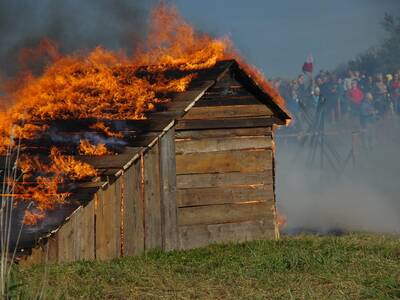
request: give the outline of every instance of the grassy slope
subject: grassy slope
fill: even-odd
[[[353,234],[340,237],[320,237],[308,236],[283,238],[280,242],[263,241],[234,245],[220,245],[184,252],[174,252],[168,253],[154,252],[138,257],[125,258],[106,262],[83,262],[71,264],[49,266],[45,291],[46,298],[96,298],[185,299],[189,298],[204,299],[385,299],[400,298],[400,242],[398,238],[386,236]],[[25,296],[32,295],[37,292],[43,277],[43,266],[17,270],[16,274],[23,284],[20,290]]]

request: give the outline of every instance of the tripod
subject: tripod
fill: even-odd
[[[321,170],[325,169],[326,161],[335,173],[339,173],[339,168],[342,161],[339,154],[329,140],[326,138],[325,129],[327,107],[325,98],[321,97],[315,112],[314,117],[311,118],[305,106],[301,102],[300,106],[303,112],[305,121],[307,122],[308,128],[304,136],[301,141],[301,145],[303,149],[311,149],[308,153],[306,161],[308,166],[315,166],[317,163],[317,159],[319,159],[319,166]]]

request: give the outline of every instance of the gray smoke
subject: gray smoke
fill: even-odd
[[[370,150],[364,148],[360,139],[356,138],[356,158],[354,166],[351,159],[339,175],[330,172],[327,161],[325,159],[325,169],[321,172],[318,154],[314,165],[310,166],[305,163],[311,150],[278,138],[279,142],[277,148],[277,198],[279,210],[287,217],[288,221],[286,230],[290,233],[297,233],[302,231],[324,233],[340,231],[360,231],[394,233],[400,233],[400,199],[399,195],[400,171],[400,138],[398,134],[400,127],[400,119],[396,118],[389,121],[379,123],[374,130],[374,147]],[[350,131],[336,136],[330,136],[331,143],[344,159],[350,152],[352,143]]]
[[[149,9],[158,1],[100,0],[63,0],[59,1],[47,0],[36,1],[32,0],[0,0],[0,74],[13,75],[18,69],[16,63],[18,55],[21,49],[36,46],[40,40],[46,37],[56,42],[63,53],[69,53],[78,49],[90,49],[99,45],[114,50],[123,48],[129,50],[134,48],[135,44],[146,33],[146,21]]]

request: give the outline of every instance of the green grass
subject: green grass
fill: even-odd
[[[339,237],[321,237],[313,236],[285,237],[278,241],[259,241],[242,244],[216,245],[191,251],[163,253],[156,251],[137,257],[129,257],[106,262],[82,262],[70,264],[48,266],[44,291],[46,299],[171,299],[400,299],[400,241],[399,237],[361,234],[352,234]],[[29,268],[20,268],[15,271],[17,282],[21,283],[18,292],[25,298],[31,298],[39,292],[43,279],[44,267],[37,266]]]

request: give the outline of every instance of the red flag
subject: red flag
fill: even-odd
[[[311,73],[313,72],[314,64],[314,60],[312,55],[310,53],[307,57],[302,69],[303,72],[306,73]]]

